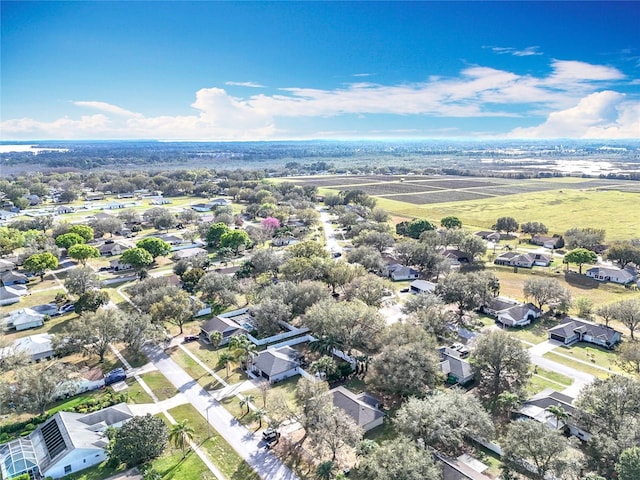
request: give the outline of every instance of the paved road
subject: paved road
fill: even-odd
[[[331,215],[323,208],[319,209],[321,222],[322,222],[325,236],[326,240],[326,249],[330,252],[336,252],[343,253],[343,249],[339,244],[336,238],[336,233],[333,226],[331,222]]]
[[[572,378],[574,383],[560,392],[575,398],[584,386],[594,381],[595,377],[592,375],[543,357],[542,355],[551,351],[561,344],[558,342],[550,341],[546,341],[534,346],[529,349],[530,357],[532,363],[545,369],[559,373]]]
[[[167,378],[209,422],[215,429],[258,474],[262,478],[266,480],[299,480],[297,476],[273,454],[262,446],[260,434],[254,434],[241,425],[231,414],[166,354],[159,347],[150,347],[145,351],[148,357]]]

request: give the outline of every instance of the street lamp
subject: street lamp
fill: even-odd
[[[207,438],[210,438],[210,431],[209,414],[209,409],[211,406],[211,404],[210,403],[206,409],[207,430],[208,433]]]

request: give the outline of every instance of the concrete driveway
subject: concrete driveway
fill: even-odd
[[[203,416],[209,423],[259,475],[264,480],[298,480],[297,476],[273,454],[264,448],[260,433],[255,434],[244,427],[217,401],[178,365],[159,347],[148,347],[145,352],[149,358],[155,365]]]

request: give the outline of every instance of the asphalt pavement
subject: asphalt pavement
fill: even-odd
[[[243,426],[217,401],[177,364],[159,347],[148,347],[145,352],[154,364],[203,416],[208,422],[258,474],[264,480],[299,480],[298,476],[285,465],[271,452],[265,448],[260,434],[255,434]]]

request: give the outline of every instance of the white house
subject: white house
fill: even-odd
[[[624,269],[602,266],[597,266],[586,271],[586,275],[589,277],[602,282],[608,281],[621,284],[627,284],[633,282],[637,277],[637,273],[632,269],[628,268]]]
[[[432,282],[424,280],[414,280],[410,285],[410,292],[420,294],[425,293],[433,293],[437,285]]]
[[[115,271],[122,271],[129,270],[133,268],[130,264],[122,263],[118,260],[111,260],[110,263],[110,268],[111,268]]]
[[[88,414],[61,412],[57,413],[27,436],[13,440],[0,446],[0,470],[3,478],[10,478],[27,473],[37,478],[46,477],[57,479],[101,463],[108,457],[107,448],[110,442],[105,433],[108,427],[118,428],[134,416],[126,403],[122,403]]]
[[[54,336],[52,334],[44,333],[20,338],[14,341],[11,346],[0,348],[0,358],[15,352],[23,352],[27,354],[32,361],[39,361],[39,360],[52,358],[55,354],[52,342]]]
[[[19,302],[22,295],[20,291],[13,287],[2,286],[0,289],[0,306],[11,305]]]
[[[172,201],[162,196],[151,196],[153,197],[149,197],[151,206],[152,205],[161,205],[170,204],[171,202]]]
[[[357,425],[368,431],[378,426],[382,425],[385,414],[378,407],[378,400],[365,392],[356,394],[341,386],[333,389],[329,392],[332,396],[332,401],[335,407],[340,408],[346,412],[355,421]]]
[[[533,321],[541,317],[542,311],[534,305],[530,303],[525,304],[516,305],[500,311],[497,314],[497,321],[503,325],[508,327],[523,326],[529,325]]]
[[[37,312],[30,308],[25,308],[11,312],[4,322],[5,328],[10,329],[15,329],[16,331],[20,331],[32,328],[37,328],[44,325],[44,315]]]
[[[0,272],[4,272],[9,271],[16,269],[16,265],[14,262],[4,259],[0,259]]]
[[[413,280],[419,278],[419,272],[413,268],[396,263],[386,267],[386,275],[394,281]]]

